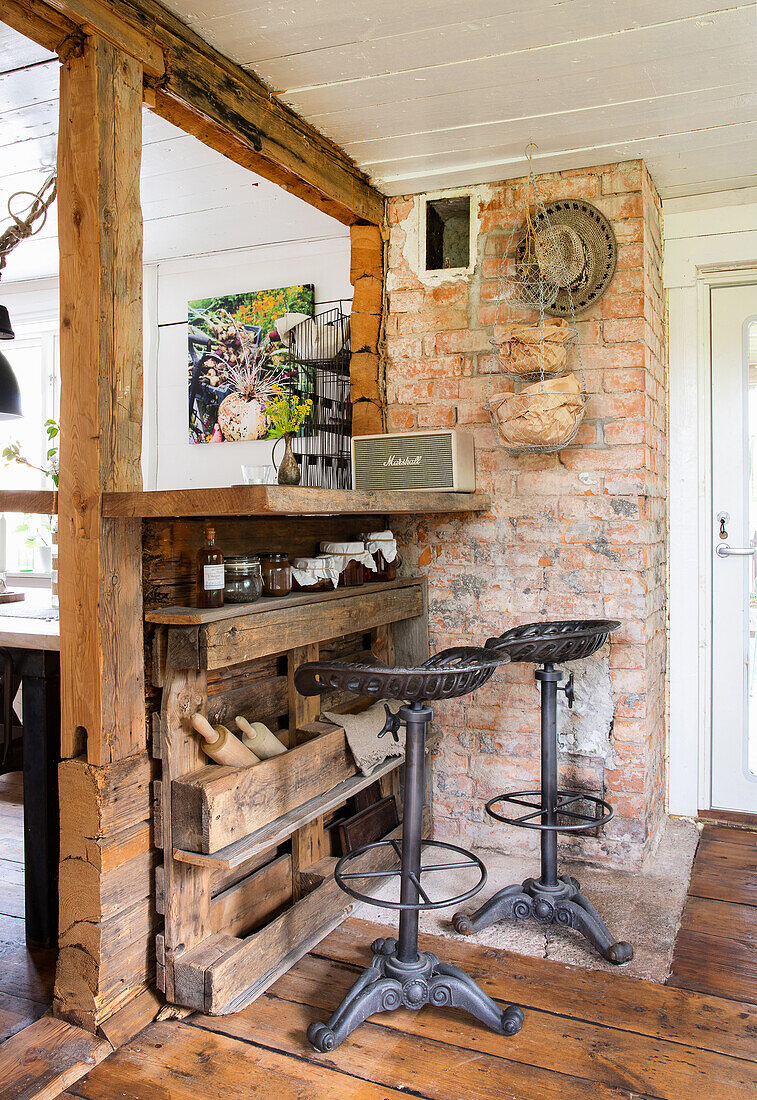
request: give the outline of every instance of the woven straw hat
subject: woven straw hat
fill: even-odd
[[[536,212],[532,217],[536,238],[536,247],[540,266],[546,279],[559,287],[554,303],[545,307],[545,311],[555,316],[571,316],[571,298],[573,310],[577,314],[590,308],[605,292],[614,274],[617,260],[617,243],[611,224],[602,212],[586,201],[570,199],[546,203],[543,212]]]

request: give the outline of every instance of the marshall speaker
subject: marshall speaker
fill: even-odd
[[[475,492],[474,444],[472,434],[453,430],[431,430],[398,434],[359,436],[352,439],[352,469],[354,489],[413,490]]]

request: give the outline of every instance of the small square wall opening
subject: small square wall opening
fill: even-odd
[[[426,215],[425,224],[425,266],[427,271],[438,271],[452,269],[468,269],[471,261],[471,199],[469,194],[445,198],[427,199],[425,206]]]

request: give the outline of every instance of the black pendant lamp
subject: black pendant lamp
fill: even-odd
[[[22,417],[20,391],[17,379],[6,357],[0,351],[0,420],[13,419]],[[12,340],[15,336],[11,324],[7,307],[0,305],[0,340]]]

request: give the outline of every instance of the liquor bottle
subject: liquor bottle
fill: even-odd
[[[198,552],[197,561],[197,606],[204,608],[213,608],[222,607],[224,603],[224,585],[225,581],[224,560],[223,554],[215,545],[215,529],[209,526],[206,530],[206,541],[203,549]]]

